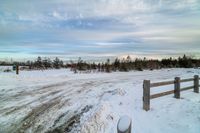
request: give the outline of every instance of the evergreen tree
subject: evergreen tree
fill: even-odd
[[[109,72],[107,73],[111,72],[110,63],[110,59],[107,59],[107,63],[106,61],[105,66],[106,72]]]
[[[60,69],[62,62],[62,60],[61,62],[57,56],[53,62],[53,64],[54,68],[59,69]]]
[[[36,61],[35,63],[35,67],[39,68],[39,69],[43,68],[42,60],[43,59],[39,56]]]

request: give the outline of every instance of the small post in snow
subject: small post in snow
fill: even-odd
[[[180,77],[176,77],[175,79],[174,86],[174,92],[175,96],[174,97],[178,99],[180,99]]]
[[[19,65],[16,65],[16,73],[18,76],[19,72]]]
[[[118,122],[117,129],[117,133],[131,133],[131,129],[132,123],[131,117],[130,119],[128,116],[123,116],[123,118],[122,116]]]
[[[143,85],[143,109],[146,111],[150,110],[150,80],[144,80]]]
[[[199,77],[200,76],[196,75],[194,77],[194,91],[195,93],[199,93]]]

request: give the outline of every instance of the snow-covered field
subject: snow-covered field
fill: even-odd
[[[142,96],[143,92],[142,85],[144,79],[149,79],[154,82],[169,80],[174,79],[174,77],[179,76],[182,78],[191,78],[196,74],[200,74],[200,69],[165,69],[152,71],[134,72],[97,73],[85,74],[74,74],[67,69],[63,70],[29,71],[21,71],[19,75],[15,75],[15,72],[8,73],[0,72],[0,133],[16,133],[20,132],[33,133],[39,133],[50,132],[54,133],[59,132],[70,132],[74,133],[78,132],[85,133],[117,133],[117,123],[120,116],[127,115],[132,118],[132,133],[200,133],[200,94],[196,94],[192,90],[181,92],[181,99],[177,100],[171,95],[151,100],[151,110],[147,112],[142,109]],[[173,86],[165,86],[167,87],[154,88],[151,93],[173,89]],[[182,87],[186,85],[187,84],[183,84]]]

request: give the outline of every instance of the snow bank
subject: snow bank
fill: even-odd
[[[81,133],[92,133],[96,132],[100,133],[104,133],[112,127],[111,125],[115,125],[113,124],[114,118],[113,120],[114,116],[115,115],[111,114],[111,107],[109,103],[108,102],[104,102],[106,103],[101,104],[97,109],[93,111],[93,113],[86,117],[89,117],[85,119],[82,125],[81,129]]]

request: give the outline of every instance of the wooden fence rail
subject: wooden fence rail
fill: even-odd
[[[194,78],[184,79],[179,78],[181,77],[175,77],[175,79],[171,81],[159,82],[155,83],[151,83],[150,80],[144,80],[143,85],[143,109],[147,111],[150,110],[150,99],[158,98],[159,97],[168,95],[173,94],[175,98],[180,99],[180,93],[181,91],[185,91],[190,89],[194,89],[195,94],[196,93],[199,93],[199,86],[200,88],[199,81],[200,79],[198,75],[195,75]],[[169,91],[159,93],[151,95],[150,93],[150,89],[156,87],[168,85],[172,85],[170,84],[174,84],[174,89]],[[190,82],[193,81],[194,83],[194,85],[182,88],[181,87],[181,83],[186,82]]]

